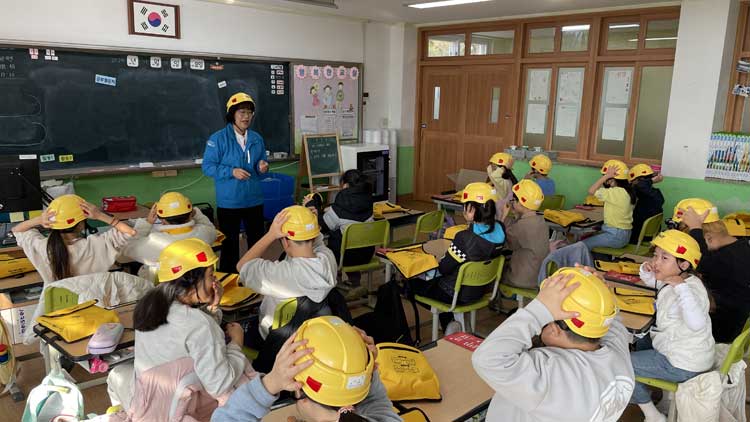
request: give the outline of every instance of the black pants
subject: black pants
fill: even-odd
[[[717,343],[730,343],[741,333],[750,313],[750,309],[746,307],[728,306],[718,301],[716,302],[716,310],[710,314],[712,325],[712,330],[714,338]]]
[[[217,214],[220,231],[225,234],[226,238],[223,243],[221,253],[221,261],[219,267],[220,272],[233,273],[237,272],[236,265],[239,260],[239,241],[240,227],[241,221],[244,226],[249,249],[264,235],[264,228],[263,205],[253,207],[236,209],[224,208],[217,208]]]

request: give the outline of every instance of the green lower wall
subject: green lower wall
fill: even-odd
[[[202,176],[200,169],[195,169],[179,170],[177,177],[154,178],[148,173],[90,177],[79,177],[74,180],[76,192],[91,202],[100,203],[102,197],[120,195],[136,195],[140,203],[156,201],[163,191],[172,190],[179,190],[188,196],[195,202],[207,202],[215,204],[213,180]],[[665,207],[666,214],[671,214],[671,210],[680,199],[691,197],[701,197],[713,201],[719,208],[722,215],[731,212],[750,209],[750,184],[727,183],[690,179],[668,177],[657,186],[662,190],[666,200]],[[557,192],[566,196],[566,204],[571,205],[580,203],[584,200],[588,187],[600,176],[597,168],[556,163],[551,175],[556,182]],[[413,193],[413,178],[414,147],[398,147],[398,173],[397,193],[401,195]],[[270,170],[293,176],[297,174],[298,163],[273,163]],[[514,167],[514,173],[521,178],[529,169],[527,162],[517,162]]]

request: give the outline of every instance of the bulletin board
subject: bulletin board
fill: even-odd
[[[361,120],[361,64],[323,63],[292,63],[293,83],[293,123],[295,138],[295,153],[300,154],[303,136],[310,135],[335,133],[342,141],[359,139]]]

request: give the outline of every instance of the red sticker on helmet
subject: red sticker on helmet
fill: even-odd
[[[683,215],[683,211],[682,210],[678,210],[676,214],[676,216],[681,217]]]
[[[521,201],[525,203],[525,202],[528,200],[524,197],[519,198],[521,199]]]
[[[463,197],[465,199],[469,198],[468,197],[468,193],[464,192]]]
[[[200,262],[207,262],[207,256],[205,252],[200,252],[200,253],[196,255],[196,259]]]
[[[236,97],[235,99],[234,97],[232,100],[232,103],[236,103],[237,101]]]
[[[516,185],[514,188],[515,191],[518,191],[520,189],[520,185]]]
[[[581,328],[584,324],[585,323],[577,318],[572,318],[571,321],[577,328]]]
[[[647,174],[647,170],[644,170],[640,173],[644,174]]]
[[[74,218],[70,218],[66,220],[67,225],[68,224],[73,224],[71,223],[75,222],[75,219]]]
[[[679,245],[676,249],[676,253],[680,254],[684,254],[687,250],[685,246]]]
[[[630,177],[635,177],[635,173],[630,173]]]
[[[503,162],[504,164],[504,160],[502,159],[498,159],[498,163],[502,164]]]
[[[531,166],[536,166],[536,162],[534,162],[536,161],[532,162]]]
[[[306,380],[306,384],[315,392],[319,392],[320,388],[322,387],[322,383],[308,376]]]
[[[289,236],[295,236],[295,232],[290,230],[290,231],[287,232]]]
[[[183,266],[176,266],[171,268],[172,273],[175,274],[181,271],[182,267]]]
[[[603,167],[602,170],[603,171],[605,172],[609,169],[607,167]]]
[[[163,214],[163,210],[161,209],[159,209],[158,212],[159,214]]]

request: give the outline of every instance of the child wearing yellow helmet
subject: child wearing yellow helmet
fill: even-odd
[[[636,244],[644,222],[649,218],[659,214],[663,213],[664,196],[660,190],[652,185],[663,181],[663,176],[654,172],[652,168],[646,164],[637,164],[630,169],[628,178],[635,194],[637,199],[633,213],[633,221],[629,243]]]
[[[710,313],[713,336],[717,343],[731,343],[741,332],[750,314],[750,287],[747,282],[747,270],[746,263],[750,261],[750,245],[746,239],[739,240],[728,232],[725,220],[707,221],[711,210],[705,210],[699,214],[693,207],[689,207],[679,217],[681,222],[700,246],[702,257],[697,269],[700,274],[714,301],[714,310]]]
[[[538,184],[542,190],[542,193],[546,196],[555,195],[555,182],[549,176],[552,166],[552,161],[546,154],[537,154],[529,160],[530,170],[524,178],[532,180]]]
[[[108,271],[115,261],[120,251],[136,233],[131,227],[115,218],[104,213],[98,208],[77,195],[67,194],[54,199],[40,216],[21,222],[12,229],[19,245],[37,270],[45,283],[75,276]],[[112,227],[112,230],[101,230],[98,234],[86,235],[86,222],[88,218],[100,221]],[[40,226],[45,229],[49,229],[49,236],[45,237],[39,230]]]
[[[486,420],[516,422],[527,421],[550,422],[562,420],[573,421],[617,421],[627,405],[635,381],[629,357],[629,333],[618,318],[615,299],[603,280],[590,269],[565,267],[543,282],[538,296],[527,306],[519,309],[509,317],[486,338],[473,354],[472,361],[476,373],[496,392],[489,406]],[[546,347],[532,347],[532,339],[539,335]]]
[[[628,168],[624,162],[617,160],[610,160],[605,162],[601,169],[602,176],[593,183],[587,192],[604,202],[603,213],[604,223],[600,232],[581,241],[590,249],[598,247],[620,248],[628,244],[632,230],[633,216],[633,211],[636,201],[636,197],[628,181]]]
[[[536,212],[545,198],[539,185],[530,180],[522,180],[512,188],[513,196],[511,200],[512,216],[509,214],[505,219],[507,238],[507,247],[512,253],[512,258],[509,265],[503,271],[502,282],[524,288],[537,288],[537,275],[542,262],[549,252],[549,237],[548,228],[543,217]]]
[[[185,419],[206,420],[219,404],[219,400],[225,400],[234,389],[249,380],[252,369],[241,348],[244,340],[242,327],[236,323],[228,323],[224,332],[220,326],[221,316],[219,305],[224,290],[213,275],[218,258],[209,245],[197,238],[174,241],[162,251],[159,258],[158,285],[143,296],[137,303],[133,316],[136,355],[134,359],[135,387],[130,389],[134,395],[131,400],[122,400],[132,421],[170,421],[170,407],[162,404],[171,402],[189,386],[194,393],[180,400],[195,401],[176,405],[186,411]],[[185,382],[191,376],[197,377],[194,381]]]
[[[440,260],[438,270],[439,276],[426,280],[418,278],[409,280],[409,287],[413,293],[435,299],[445,303],[452,303],[455,290],[455,284],[460,267],[467,262],[490,260],[500,255],[506,237],[504,225],[496,220],[496,212],[495,205],[498,199],[497,192],[494,187],[487,183],[477,182],[468,184],[463,191],[461,201],[464,205],[463,216],[469,225],[467,229],[457,233],[451,243],[445,256]],[[462,286],[457,299],[458,305],[474,302],[485,294],[484,286]],[[444,332],[460,329],[460,325],[455,321],[449,329],[448,324],[453,321],[453,313],[440,313],[440,319]]]
[[[517,178],[512,171],[514,161],[510,153],[500,152],[492,155],[489,160],[489,164],[487,168],[487,172],[490,182],[497,191],[497,204],[499,208],[504,208],[505,204],[509,197],[512,186],[518,182]]]
[[[237,270],[244,285],[264,296],[260,307],[259,330],[252,330],[247,343],[257,350],[261,350],[271,328],[277,306],[287,299],[306,297],[316,303],[324,302],[337,283],[337,267],[334,255],[324,243],[317,217],[306,207],[295,205],[286,208],[276,215],[268,231],[242,258],[237,264]],[[263,258],[266,251],[279,240],[287,256],[283,260],[275,261]],[[271,368],[255,366],[257,370],[266,371]]]
[[[637,341],[631,358],[636,376],[650,377],[680,383],[712,368],[714,361],[714,343],[709,316],[709,300],[707,291],[700,279],[692,273],[701,261],[701,252],[698,244],[689,234],[676,230],[668,230],[657,235],[651,244],[656,247],[654,257],[641,266],[640,277],[647,285],[659,289],[656,300],[656,324],[648,336]],[[647,422],[665,422],[667,417],[658,411],[652,402],[650,392],[645,384],[637,383],[630,402],[640,405]]]
[[[152,207],[147,218],[139,218],[136,222],[134,227],[139,236],[125,247],[121,255],[133,261],[143,263],[138,272],[139,277],[155,282],[159,256],[164,247],[177,240],[192,238],[197,238],[210,245],[216,240],[216,229],[209,219],[198,208],[194,208],[190,199],[178,192],[166,192]]]
[[[259,376],[241,387],[232,395],[224,406],[218,409],[211,418],[211,422],[259,422],[268,412],[281,391],[289,391],[295,394],[297,411],[304,420],[310,422],[341,421],[361,421],[396,422],[402,420],[394,411],[375,365],[377,350],[371,337],[334,316],[323,316],[308,320],[285,342],[277,356],[272,370],[264,376]]]

